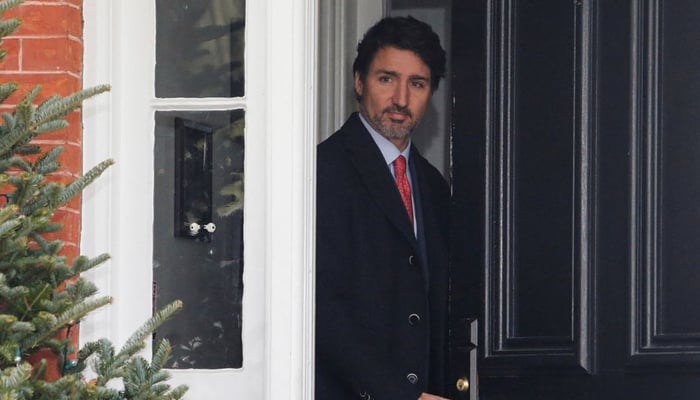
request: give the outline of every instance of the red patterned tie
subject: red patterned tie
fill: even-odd
[[[400,155],[393,162],[394,166],[395,178],[398,189],[412,225],[413,225],[413,212],[410,187],[406,173],[406,160],[404,156]]]

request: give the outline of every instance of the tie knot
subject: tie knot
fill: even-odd
[[[396,175],[401,175],[405,174],[406,168],[406,160],[404,156],[403,155],[399,155],[394,161],[394,166]]]

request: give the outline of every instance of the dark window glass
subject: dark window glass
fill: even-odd
[[[243,218],[244,114],[242,110],[208,112],[157,112],[155,117],[154,214],[153,238],[154,307],[158,308],[176,299],[184,300],[184,309],[157,330],[155,339],[168,338],[173,348],[173,355],[167,367],[187,369],[240,368],[242,364],[241,317],[243,258]]]
[[[202,97],[240,97],[244,95],[244,48],[245,0],[156,0],[156,96],[160,98],[183,97],[193,98]]]

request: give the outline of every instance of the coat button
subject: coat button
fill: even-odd
[[[414,373],[409,373],[406,377],[406,378],[410,384],[416,384],[418,381],[418,376]]]
[[[418,325],[420,323],[421,319],[419,315],[414,313],[415,314],[410,314],[408,318],[409,325],[414,326]]]
[[[409,255],[408,261],[409,265],[414,265],[415,261],[415,258],[412,254],[410,257]]]

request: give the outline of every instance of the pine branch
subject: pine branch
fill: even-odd
[[[118,353],[107,339],[87,344],[77,353],[77,366],[72,363],[74,350],[70,336],[70,328],[89,313],[111,302],[111,297],[91,298],[98,291],[95,285],[79,275],[105,262],[110,257],[105,254],[92,258],[77,256],[69,266],[65,256],[60,254],[65,241],[44,235],[62,229],[61,220],[55,220],[55,209],[67,203],[105,171],[114,161],[106,160],[68,184],[53,182],[45,176],[60,170],[59,156],[62,150],[59,146],[38,146],[31,141],[38,136],[67,126],[66,117],[81,106],[84,100],[110,89],[107,84],[82,90],[64,97],[52,95],[35,105],[41,90],[40,85],[32,88],[12,111],[3,113],[0,125],[0,266],[0,400],[168,400],[181,398],[187,389],[184,385],[172,390],[166,382],[170,374],[163,368],[173,349],[165,341],[158,345],[151,364],[137,354],[145,345],[145,341],[162,322],[182,307],[181,302],[174,302],[158,312],[133,334]],[[51,349],[58,359],[42,359],[32,365],[18,361],[40,349]],[[0,41],[19,26],[19,19],[0,19]],[[0,88],[0,104],[18,91],[16,83],[1,83]],[[82,373],[90,359],[98,376],[95,380],[85,383]],[[0,0],[0,16],[7,10],[20,4],[23,0]],[[116,378],[122,378],[126,389],[119,391],[107,383]],[[60,368],[58,380],[48,381],[48,371],[56,365]],[[0,59],[7,53],[0,49]]]
[[[4,83],[0,84],[0,103],[4,102],[7,98],[13,94],[18,89],[18,85],[14,82],[7,82],[9,83]],[[2,37],[1,32],[0,33],[0,37]]]
[[[31,392],[25,383],[31,378],[32,366],[27,363],[23,363],[18,366],[4,369],[0,375],[0,399],[6,399],[21,398],[20,395],[30,395]]]
[[[178,399],[182,397],[187,390],[187,386],[183,385],[171,390],[170,385],[164,382],[170,378],[170,373],[166,370],[162,369],[171,354],[171,347],[167,340],[162,340],[158,346],[150,365],[142,357],[136,357],[132,362],[127,364],[123,378],[126,398],[133,399]]]
[[[111,342],[106,339],[100,339],[95,343],[94,353],[98,356],[94,363],[93,368],[98,375],[96,379],[96,386],[104,386],[112,379],[120,377],[122,375],[121,370],[124,364],[117,364],[115,360],[115,350]]]
[[[47,342],[55,335],[58,330],[79,320],[89,313],[106,305],[112,302],[112,297],[102,297],[97,299],[89,299],[75,305],[57,317],[54,316],[47,328],[32,335],[27,336],[21,344],[21,347],[25,349],[34,349],[41,343]],[[45,321],[39,321],[43,323]]]
[[[61,129],[69,126],[68,122],[64,120],[56,120],[52,121],[49,121],[45,123],[38,125],[34,130],[35,134],[40,134],[49,132]]]
[[[11,157],[11,158],[0,160],[0,171],[6,171],[9,169],[13,168],[27,172],[31,171],[32,167],[26,160],[20,157]],[[7,180],[6,178],[3,180]]]
[[[84,301],[87,298],[94,296],[98,291],[95,284],[80,277],[73,283],[66,286],[64,290],[55,294],[52,303],[56,307],[46,308],[56,312],[59,312],[71,304]]]
[[[159,342],[159,344],[157,348],[153,355],[151,365],[153,370],[159,370],[165,367],[166,363],[169,358],[172,351],[172,347],[168,340],[164,339]]]
[[[0,21],[0,38],[3,38],[11,34],[17,30],[20,25],[20,20],[16,18],[5,20]]]
[[[181,309],[183,305],[181,301],[176,300],[157,312],[128,339],[120,351],[118,357],[126,358],[135,354],[141,349],[146,338],[151,335],[156,328],[173,315],[173,314]]]
[[[65,97],[59,101],[46,102],[41,104],[33,115],[31,123],[32,129],[36,129],[36,127],[48,122],[59,119],[64,117],[81,105],[84,100],[99,94],[110,90],[110,85],[101,85],[89,88],[77,92]]]
[[[59,195],[57,206],[65,205],[71,199],[79,193],[88,185],[98,177],[110,166],[114,164],[113,160],[109,159],[102,162],[94,167],[80,178],[68,185],[60,196]]]
[[[13,150],[14,154],[18,156],[23,156],[40,154],[41,150],[40,146],[34,145],[30,143],[30,144],[25,145],[17,147]]]
[[[15,117],[13,115],[10,119],[7,114],[3,114],[8,131],[3,133],[0,137],[0,155],[7,155],[15,144],[21,141],[24,141],[27,137],[31,137],[31,133],[26,126],[19,126]]]
[[[55,182],[51,182],[44,185],[39,189],[39,193],[34,192],[35,196],[27,200],[22,208],[22,214],[27,215],[31,215],[42,208],[49,207],[55,209],[64,190],[63,185]],[[62,224],[50,228],[48,223],[43,225],[45,229],[35,230],[40,233],[44,233],[50,231],[54,231],[61,228]]]
[[[49,382],[41,380],[35,381],[37,388],[31,400],[70,400],[79,399],[79,394],[80,388],[84,386],[80,381],[80,377],[75,375],[66,375],[53,382]]]
[[[54,172],[58,169],[59,165],[57,161],[58,156],[64,151],[63,146],[56,146],[45,153],[36,160],[34,164],[33,170],[38,174],[45,175]]]
[[[73,264],[73,268],[75,273],[82,273],[87,271],[105,262],[111,258],[109,254],[102,254],[94,258],[90,259],[84,256],[79,256],[74,259]]]
[[[96,383],[99,386],[104,386],[111,380],[117,378],[125,378],[129,362],[136,353],[144,348],[144,342],[153,332],[161,324],[182,308],[182,301],[176,301],[169,304],[157,312],[138,329],[126,342],[119,353],[115,354],[115,350],[111,343],[106,339],[98,341],[97,345],[93,345],[91,348],[99,357],[94,366],[95,371],[98,375]]]
[[[10,9],[17,6],[21,4],[25,0],[3,0],[0,4],[0,16],[9,9]]]
[[[21,224],[22,223],[19,219],[15,219],[13,220],[7,221],[0,224],[0,239],[5,238],[12,234]]]

